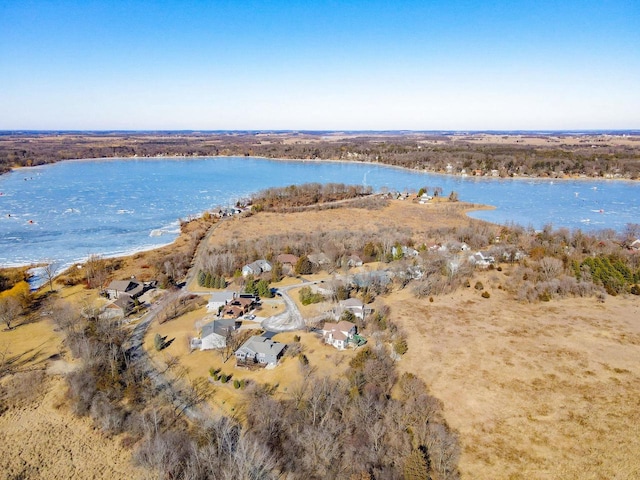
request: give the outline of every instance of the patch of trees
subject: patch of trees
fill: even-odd
[[[326,184],[312,183],[307,184],[295,185],[266,189],[254,195],[251,200],[253,211],[257,212],[265,210],[276,211],[293,207],[307,206],[356,198],[372,194],[372,188],[358,185],[350,185],[331,183]]]
[[[274,294],[271,289],[269,280],[265,279],[261,279],[257,280],[252,275],[248,275],[245,280],[244,291],[246,293],[252,294],[264,298],[273,298]]]
[[[198,272],[197,281],[199,286],[207,288],[223,289],[227,287],[227,281],[223,276],[219,275],[213,275],[209,272],[205,273],[202,269]]]
[[[219,246],[210,248],[203,258],[202,270],[213,275],[231,277],[245,265],[260,258],[272,259],[284,252],[291,253],[299,257],[299,262],[294,266],[295,274],[315,273],[320,267],[331,272],[346,264],[350,255],[357,254],[362,258],[382,260],[398,242],[408,242],[411,236],[410,229],[394,229],[383,226],[372,226],[371,230],[367,231],[342,230],[320,231],[305,233],[289,233],[274,235],[268,235],[249,240],[236,239]],[[310,263],[309,254],[320,252],[327,256],[328,263],[321,266]],[[372,242],[373,237],[376,241]]]
[[[150,402],[155,392],[146,374],[132,360],[126,345],[128,334],[117,322],[96,316],[84,317],[66,304],[58,303],[51,307],[51,318],[65,337],[64,343],[74,357],[81,360],[79,367],[68,375],[68,396],[74,413],[80,416],[90,416],[98,427],[108,434],[113,434],[125,431],[141,436],[144,429],[143,411],[146,402]]]
[[[504,239],[496,250],[497,254],[506,254],[506,258],[512,258],[513,249],[520,249],[527,253],[527,257],[518,262],[518,266],[511,271],[507,288],[516,294],[517,299],[527,301],[548,301],[554,298],[569,296],[590,296],[595,295],[603,299],[607,294],[612,295],[632,292],[640,281],[640,258],[636,252],[625,247],[630,243],[628,237],[638,230],[634,225],[629,225],[623,233],[618,235],[608,230],[587,234],[579,230],[571,232],[566,229],[554,230],[548,224],[540,232],[528,231],[519,227],[503,228],[501,237]]]
[[[303,377],[287,396],[275,396],[267,389],[257,386],[248,390],[246,411],[248,431],[259,443],[267,445],[278,460],[277,466],[284,473],[300,478],[373,478],[402,479],[407,465],[413,465],[422,476],[417,478],[450,479],[458,478],[457,461],[459,450],[456,434],[449,429],[443,419],[440,402],[428,395],[425,385],[413,375],[398,376],[387,348],[380,344],[362,348],[352,360],[344,378],[336,380],[318,375],[315,370],[301,363]],[[399,395],[390,395],[393,388],[398,389]],[[417,450],[421,461],[416,462]]]

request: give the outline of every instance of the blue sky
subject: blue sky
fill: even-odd
[[[237,1],[52,1],[0,0],[0,129],[410,129],[414,130],[533,129],[640,129],[640,1],[428,1]]]

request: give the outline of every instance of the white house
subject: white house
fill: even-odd
[[[356,333],[356,325],[347,321],[341,321],[337,323],[326,322],[323,328],[322,332],[325,343],[329,344],[342,351],[347,345],[350,339],[352,339]]]
[[[222,348],[226,346],[226,342],[229,335],[238,328],[235,319],[217,319],[203,326],[200,337],[199,348],[203,350]],[[192,341],[192,347],[196,344]]]
[[[246,265],[242,269],[242,275],[245,277],[251,274],[252,275],[257,276],[265,272],[269,272],[273,269],[271,265],[266,259],[260,259]]]
[[[479,251],[469,257],[469,262],[477,266],[482,267],[487,267],[495,262],[494,257],[490,255],[486,252]]]
[[[364,304],[360,299],[350,298],[339,302],[339,306],[336,312],[338,319],[342,313],[346,311],[349,311],[354,314],[358,318],[363,319],[366,313]]]
[[[350,267],[358,267],[363,265],[363,263],[361,259],[358,255],[352,254],[354,255],[350,255],[347,259],[347,266]]]
[[[221,307],[223,307],[232,302],[236,297],[238,293],[231,291],[220,291],[218,292],[214,292],[210,295],[209,300],[207,307],[207,312],[217,314]]]
[[[392,255],[395,257],[401,256],[399,255],[402,254],[402,257],[407,258],[417,257],[420,253],[418,251],[410,247],[406,246],[394,246],[392,249]]]

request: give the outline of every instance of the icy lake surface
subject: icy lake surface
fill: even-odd
[[[481,178],[437,175],[369,164],[330,162],[271,160],[241,157],[179,159],[175,158],[84,160],[67,161],[45,166],[16,170],[0,177],[0,265],[8,266],[51,260],[64,267],[93,254],[109,256],[126,254],[170,243],[178,233],[178,220],[193,216],[216,206],[225,206],[264,188],[311,182],[337,182],[372,186],[376,190],[417,190],[421,187],[441,187],[445,196],[455,189],[460,200],[496,206],[494,211],[473,212],[472,216],[500,224],[513,223],[540,229],[544,224],[588,231],[603,229],[623,230],[627,223],[640,223],[640,183],[606,180],[549,180]]]

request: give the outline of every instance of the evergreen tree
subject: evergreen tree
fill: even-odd
[[[258,281],[255,287],[258,295],[261,297],[266,298],[272,298],[273,294],[269,286],[269,282],[268,281],[263,279],[263,280]]]

